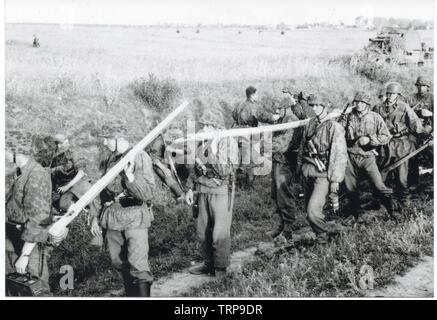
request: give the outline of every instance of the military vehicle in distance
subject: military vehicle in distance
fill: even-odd
[[[427,47],[425,43],[421,41],[420,33],[412,29],[407,30],[394,27],[384,27],[377,35],[376,37],[369,39],[369,43],[365,50],[370,51],[379,56],[380,56],[378,60],[384,60],[389,63],[392,62],[402,65],[412,64],[423,65],[425,62],[433,60],[433,47]]]

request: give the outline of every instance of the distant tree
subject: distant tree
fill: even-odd
[[[280,22],[282,23],[279,23],[276,27],[277,30],[281,30],[281,31],[289,29],[288,28],[288,27],[284,22]]]

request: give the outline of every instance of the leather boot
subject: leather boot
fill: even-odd
[[[125,291],[125,295],[128,297],[134,297],[138,295],[136,285],[135,287],[134,282],[135,278],[130,274],[129,270],[123,270],[122,272],[123,280]]]
[[[284,229],[284,223],[282,220],[281,223],[273,229],[267,232],[266,231],[266,235],[272,238],[275,238],[281,234]]]
[[[293,237],[293,231],[292,224],[290,223],[284,223],[283,230],[281,234],[283,235],[288,242],[291,242]]]
[[[152,281],[140,280],[137,279],[134,283],[135,286],[137,287],[138,297],[150,297],[151,295],[151,287],[153,282]]]

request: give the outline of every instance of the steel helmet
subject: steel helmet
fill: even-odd
[[[415,85],[418,86],[425,86],[429,87],[431,86],[429,81],[425,78],[421,76],[419,76],[416,81]]]
[[[322,99],[318,96],[314,94],[310,94],[307,100],[308,104],[309,105],[311,106],[316,105],[320,105],[325,106],[325,104]]]
[[[363,102],[369,105],[370,105],[370,96],[368,95],[364,92],[357,92],[354,97],[353,101]]]
[[[386,89],[386,90],[387,95],[389,93],[401,94],[402,88],[402,86],[397,82],[391,82],[393,83],[389,83]]]

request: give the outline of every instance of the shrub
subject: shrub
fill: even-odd
[[[149,74],[148,78],[141,78],[135,81],[132,86],[135,96],[139,98],[146,106],[146,107],[155,111],[160,112],[173,108],[181,96],[181,90],[174,79],[166,79],[160,80],[153,74]]]

